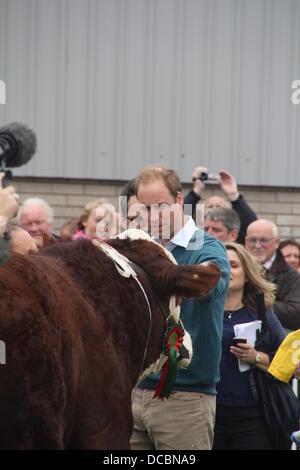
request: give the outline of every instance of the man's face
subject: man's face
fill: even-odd
[[[230,274],[229,293],[239,292],[242,294],[244,289],[245,283],[245,272],[243,268],[242,264],[237,253],[233,250],[227,249],[228,260],[230,265]]]
[[[247,231],[247,235],[245,239],[245,246],[257,259],[263,263],[267,261],[272,258],[276,251],[279,245],[280,241],[280,237],[274,237],[273,233],[273,229],[271,225],[266,222],[258,221],[253,223],[249,226]]]
[[[299,250],[297,246],[293,245],[286,245],[285,247],[281,248],[281,252],[283,255],[287,263],[291,265],[294,269],[298,270],[300,265],[300,259]]]
[[[220,207],[227,208],[231,207],[230,206],[230,204],[223,198],[219,196],[211,196],[205,200],[205,211],[209,210],[208,209]]]
[[[30,252],[37,252],[38,250],[37,246],[32,236],[25,230],[21,228],[17,227],[16,228],[16,229],[12,231],[11,236],[11,250],[15,253],[23,254],[27,254]]]
[[[135,221],[137,222],[134,224],[134,228],[139,228],[138,220],[136,220],[139,215],[138,209],[139,205],[137,198],[135,195],[134,195],[129,198],[127,206],[127,227],[129,228],[131,223]]]
[[[91,239],[96,238],[97,234],[96,236],[97,223],[101,221],[106,215],[107,217],[107,211],[103,210],[103,214],[101,211],[101,215],[100,217],[97,213],[97,208],[96,208],[92,210],[87,219],[83,224],[84,228],[84,231],[87,237]]]
[[[51,233],[51,226],[48,220],[48,215],[46,211],[43,207],[39,206],[31,205],[33,206],[25,206],[22,210],[20,217],[20,222],[21,224],[37,242],[42,243],[43,239],[43,233],[50,235]]]
[[[133,228],[137,229],[141,228],[141,221],[139,216],[140,212],[140,204],[139,204],[136,196],[132,195],[126,200],[127,210],[127,219],[126,219],[121,207],[120,215],[121,219],[121,226],[123,230],[128,230],[126,229]]]
[[[178,192],[176,199],[171,195],[168,189],[161,178],[150,183],[139,186],[137,195],[138,199],[138,202],[142,204],[147,212],[146,217],[144,217],[144,224],[143,228],[152,236],[157,239],[163,240],[165,243],[171,239],[182,227],[184,223],[183,204],[183,197],[181,192]]]
[[[212,220],[208,217],[205,218],[204,228],[205,232],[209,233],[211,235],[219,240],[224,243],[230,241],[235,241],[237,237],[237,231],[235,230],[229,231],[221,221],[214,221]]]

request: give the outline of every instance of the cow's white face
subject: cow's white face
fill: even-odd
[[[182,368],[186,368],[190,364],[193,354],[192,343],[190,335],[185,329],[185,333],[183,339],[183,344],[189,354],[189,358],[183,358],[179,359],[177,363],[178,367]],[[138,385],[151,373],[158,373],[162,368],[168,357],[162,352],[159,359],[146,370],[141,374],[138,380]],[[135,229],[130,229],[118,235],[117,238],[123,239],[126,238],[133,239],[131,240],[144,239],[150,241],[157,244],[147,233],[141,230]],[[176,322],[178,322],[180,315],[180,306],[176,304],[176,297],[172,296],[170,300],[169,306],[169,310],[172,314]],[[178,265],[173,255],[167,250],[162,246],[158,244],[172,262],[173,264]],[[176,356],[179,357],[179,352]]]

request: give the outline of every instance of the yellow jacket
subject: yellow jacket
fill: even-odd
[[[300,329],[288,334],[278,349],[269,367],[268,371],[274,376],[280,380],[284,382],[289,382],[295,372],[295,368],[296,369],[300,362]]]

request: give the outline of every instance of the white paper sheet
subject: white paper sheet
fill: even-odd
[[[234,325],[234,329],[235,337],[242,338],[246,338],[248,343],[250,344],[254,347],[256,340],[256,332],[257,330],[261,331],[261,326],[262,322],[259,320],[255,320],[257,321],[247,322],[249,323],[238,324]],[[250,364],[247,363],[238,359],[238,363],[240,372],[243,372],[250,369]]]

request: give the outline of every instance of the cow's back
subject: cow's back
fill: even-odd
[[[6,343],[6,366],[0,366],[0,447],[5,449],[56,448],[127,448],[132,427],[131,391],[142,369],[159,357],[164,320],[159,308],[149,297],[153,315],[158,314],[151,322],[144,296],[134,280],[122,278],[111,260],[88,242],[51,246],[39,255],[15,256],[0,270],[0,339]],[[145,356],[145,349],[151,323],[150,338],[154,345]]]
[[[80,368],[83,357],[81,313],[83,308],[91,318],[94,314],[93,309],[89,308],[87,303],[77,286],[63,269],[52,259],[15,255],[0,271],[0,337],[6,347],[6,364],[0,367],[0,447],[5,448],[63,448],[71,433],[74,414],[80,391]]]

